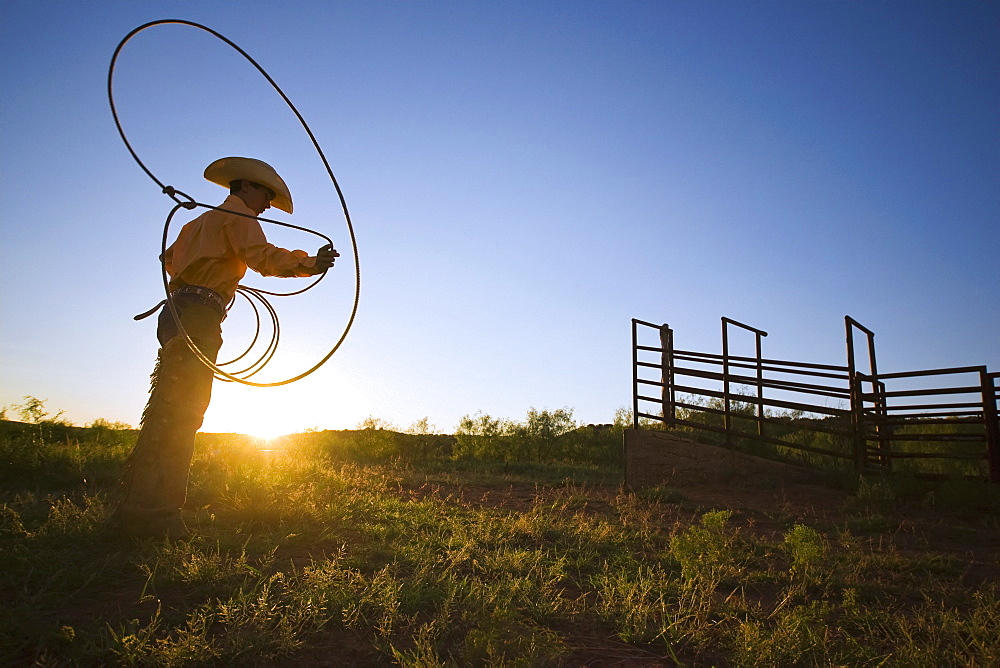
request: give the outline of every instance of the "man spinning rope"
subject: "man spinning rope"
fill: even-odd
[[[221,323],[248,267],[265,276],[302,277],[321,274],[332,266],[339,255],[329,244],[320,248],[314,257],[301,250],[285,250],[268,243],[256,218],[272,205],[290,214],[294,209],[287,185],[270,165],[252,158],[233,157],[216,160],[203,173],[208,181],[230,188],[230,194],[218,209],[212,209],[183,226],[175,243],[166,250],[163,261],[170,280],[169,289],[185,332],[213,364],[222,344]],[[179,333],[170,307],[160,310],[157,331],[160,348],[152,377],[150,398],[143,413],[138,440],[128,460],[122,482],[122,497],[117,513],[122,532],[128,535],[179,538],[189,535],[180,513],[184,503],[195,437],[210,401],[213,371],[199,360]]]

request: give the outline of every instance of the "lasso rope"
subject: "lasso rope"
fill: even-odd
[[[252,57],[236,44],[219,33],[201,24],[181,19],[163,19],[141,25],[126,35],[116,47],[109,66],[108,77],[108,98],[115,124],[124,143],[134,160],[162,191],[177,203],[166,218],[161,245],[161,270],[166,297],[165,301],[184,340],[201,362],[213,370],[217,378],[256,387],[274,387],[289,384],[310,375],[328,361],[341,346],[352,326],[356,316],[360,297],[360,268],[356,237],[344,195],[323,151],[302,115],[273,79]],[[233,360],[217,364],[204,355],[184,328],[174,299],[169,291],[169,281],[164,260],[170,223],[175,213],[181,208],[192,210],[198,207],[217,210],[314,234],[322,238],[332,246],[332,241],[322,233],[284,222],[244,214],[197,202],[184,193],[161,182],[141,160],[128,140],[118,116],[113,93],[113,78],[117,59],[125,44],[139,33],[151,27],[166,24],[184,25],[205,31],[229,45],[251,63],[281,97],[294,114],[309,137],[315,150],[320,158],[337,193],[343,210],[354,256],[355,274],[355,292],[351,314],[340,337],[328,353],[312,367],[297,375],[278,382],[263,383],[248,380],[268,363],[276,351],[279,335],[278,314],[263,295],[290,296],[300,294],[318,284],[326,274],[326,270],[305,288],[293,292],[279,293],[239,285],[237,291],[249,301],[257,318],[257,332],[247,350]],[[257,343],[260,327],[260,313],[252,299],[258,300],[271,316],[273,328],[271,341],[262,355],[245,369],[230,373],[221,368],[243,359]]]

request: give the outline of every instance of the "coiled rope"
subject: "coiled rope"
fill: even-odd
[[[161,19],[144,24],[130,31],[116,47],[109,66],[107,86],[109,103],[116,126],[123,142],[136,163],[176,204],[167,216],[164,226],[161,247],[161,270],[167,306],[170,310],[178,330],[190,349],[204,365],[212,369],[218,379],[256,387],[274,387],[292,383],[313,373],[329,360],[342,345],[356,318],[360,296],[360,266],[355,232],[343,193],[326,157],[316,138],[298,109],[267,72],[247,53],[235,43],[214,30],[198,23],[181,19]],[[284,293],[272,292],[240,285],[237,290],[252,306],[257,319],[257,330],[250,345],[244,353],[227,362],[216,364],[203,353],[184,328],[174,299],[169,291],[169,281],[164,260],[170,223],[176,212],[181,208],[192,210],[198,208],[212,209],[298,230],[319,236],[332,246],[332,241],[320,232],[280,221],[256,217],[198,202],[184,193],[160,181],[139,157],[126,136],[115,105],[113,91],[113,78],[117,59],[125,44],[139,33],[153,26],[175,24],[197,28],[210,34],[229,45],[253,65],[279,95],[294,114],[307,134],[323,164],[340,200],[351,242],[355,269],[355,292],[350,316],[339,338],[329,352],[307,371],[281,381],[264,383],[248,380],[271,360],[277,348],[280,330],[276,312],[265,296],[291,296],[303,293],[318,284],[326,276],[326,270],[314,281],[300,290]],[[273,327],[271,340],[259,358],[240,371],[228,372],[220,367],[233,364],[247,356],[258,340],[261,321],[259,311],[253,300],[258,301],[270,315]]]

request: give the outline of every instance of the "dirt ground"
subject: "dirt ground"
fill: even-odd
[[[824,483],[825,475],[818,471],[749,455],[724,448],[686,440],[670,433],[644,430],[627,430],[625,437],[625,485],[633,490],[661,486],[681,491],[686,497],[711,506],[771,514],[779,510],[802,519],[824,517],[843,507],[848,493]]]
[[[824,472],[760,458],[722,448],[685,440],[664,432],[636,431],[626,437],[626,469],[622,484],[567,487],[524,482],[477,484],[426,483],[412,487],[401,486],[398,492],[404,498],[436,496],[454,504],[526,512],[538,504],[561,503],[569,497],[577,512],[613,515],[623,493],[666,498],[671,502],[660,504],[659,524],[666,530],[695,522],[706,510],[729,509],[734,511],[732,522],[742,531],[769,541],[779,541],[792,525],[800,522],[835,537],[842,530],[864,532],[864,518],[876,517],[878,540],[903,554],[934,553],[949,556],[967,565],[962,580],[971,587],[1000,578],[1000,532],[996,531],[997,519],[972,510],[936,507],[928,503],[863,506]],[[564,666],[669,666],[675,663],[622,642],[600,629],[581,629],[577,637],[566,638],[574,649]]]
[[[710,509],[733,509],[733,522],[767,541],[779,539],[794,523],[802,523],[830,533],[855,526],[861,516],[876,514],[891,531],[893,546],[903,551],[933,551],[963,560],[973,581],[1000,579],[1000,532],[995,530],[998,520],[972,508],[968,511],[927,503],[901,503],[866,509],[851,499],[851,492],[836,484],[827,473],[682,439],[665,432],[632,430],[626,433],[626,468],[622,485],[589,486],[577,502],[584,513],[608,513],[622,491],[639,494],[646,490],[659,489],[676,499],[676,503],[664,504],[661,524],[666,528],[678,522],[687,524]],[[403,497],[439,496],[457,504],[478,507],[490,506],[524,512],[539,502],[558,499],[566,493],[558,486],[514,482],[500,487],[494,482],[488,485],[433,483],[398,490]]]

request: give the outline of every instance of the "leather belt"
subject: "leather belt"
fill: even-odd
[[[172,292],[173,297],[185,296],[206,305],[214,307],[223,315],[225,315],[225,302],[220,294],[208,288],[194,285],[186,285]]]
[[[171,293],[171,296],[175,298],[182,297],[187,300],[194,301],[213,308],[219,312],[224,320],[226,316],[226,305],[222,296],[213,290],[201,286],[191,285],[185,285]],[[167,303],[163,300],[154,307],[148,311],[138,315],[134,316],[133,320],[141,320],[154,314]]]

